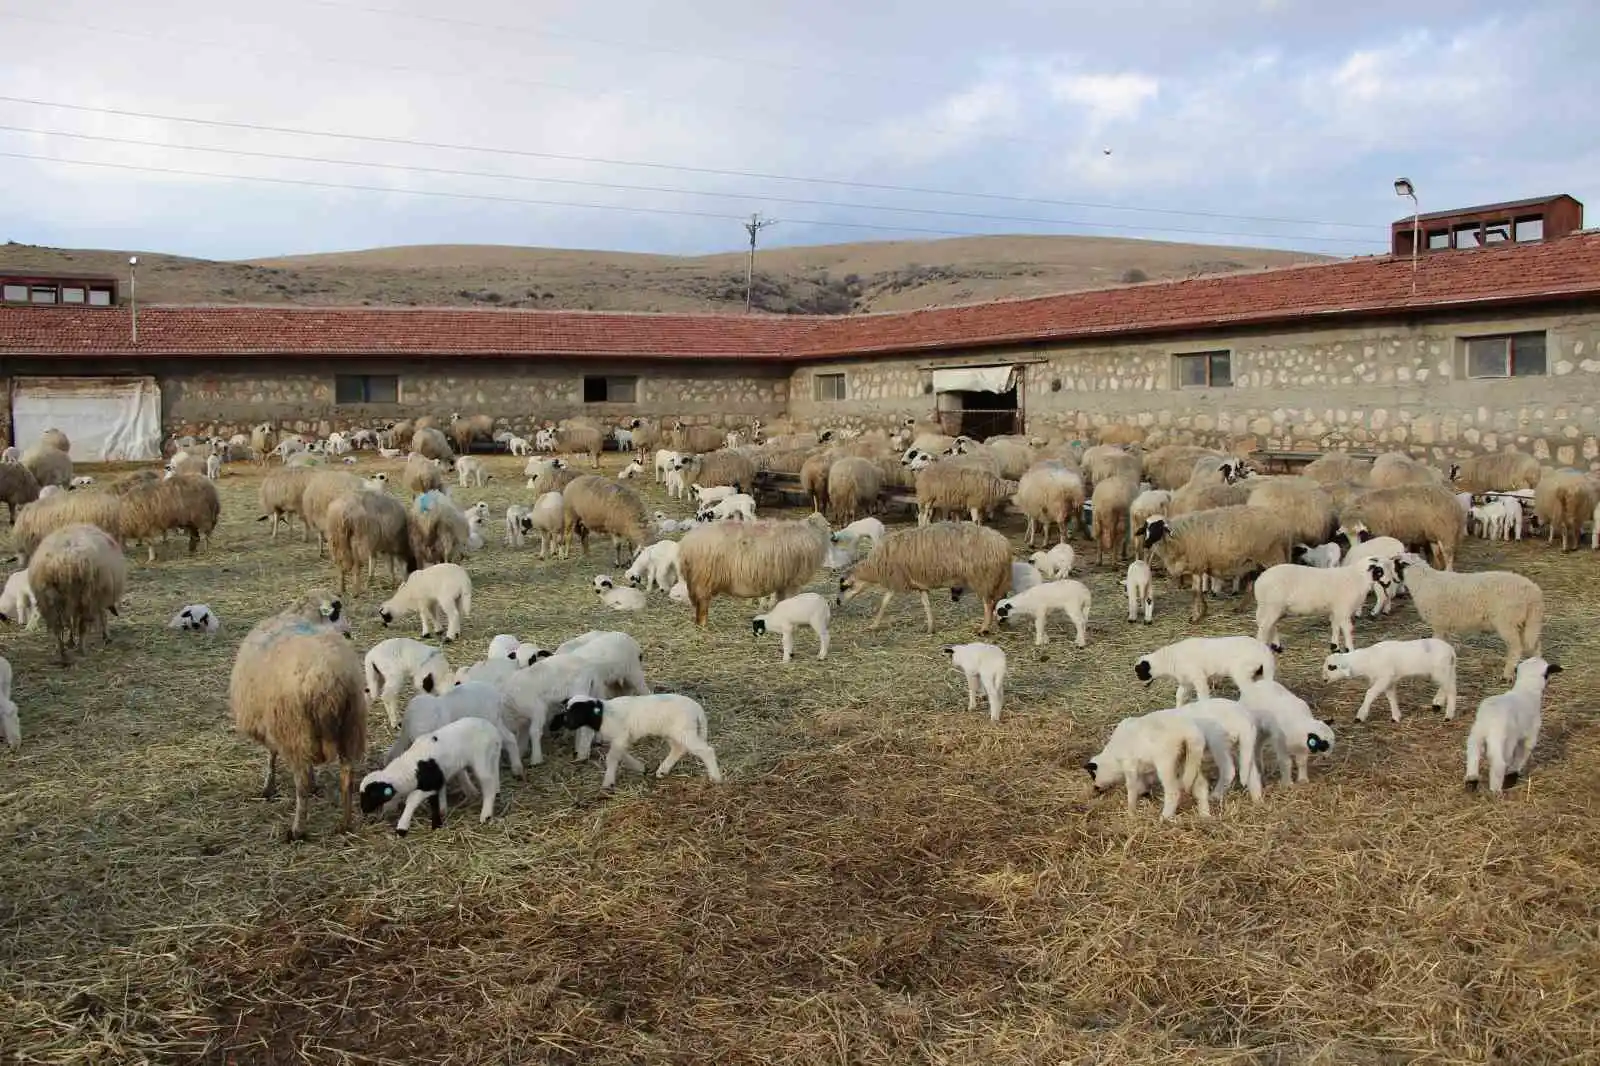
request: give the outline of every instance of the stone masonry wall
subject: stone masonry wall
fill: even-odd
[[[1514,445],[1552,463],[1600,467],[1600,308],[1585,308],[1583,313],[1499,319],[1482,317],[1332,330],[1240,334],[1120,345],[1061,345],[917,358],[840,360],[796,370],[791,379],[791,418],[814,425],[886,426],[906,417],[931,418],[935,403],[928,366],[1026,362],[1019,395],[1029,434],[1091,439],[1097,427],[1124,422],[1145,428],[1150,442],[1308,450],[1402,450],[1434,462]],[[1501,379],[1467,379],[1464,338],[1545,329],[1547,374]],[[1175,354],[1230,349],[1233,386],[1218,388],[1175,388]],[[847,400],[816,402],[815,373],[846,373]]]

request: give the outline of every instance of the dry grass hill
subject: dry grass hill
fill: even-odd
[[[681,312],[732,310],[744,307],[744,253],[693,257],[478,245],[442,245],[387,248],[247,261],[214,261],[138,251],[141,299],[155,303],[471,306]],[[908,309],[1323,260],[1329,257],[1303,253],[1109,238],[1000,236],[929,241],[881,242],[764,250],[759,254],[756,305],[769,312],[834,314]],[[128,251],[55,249],[11,243],[0,249],[0,270],[65,271],[125,275]]]

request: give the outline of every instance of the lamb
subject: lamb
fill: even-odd
[[[508,657],[521,668],[525,668],[554,654],[551,650],[545,649],[536,644],[529,642],[520,642],[512,654]]]
[[[1260,731],[1256,717],[1236,700],[1221,698],[1202,699],[1152,713],[1158,716],[1179,717],[1195,721],[1205,734],[1207,747],[1218,767],[1218,778],[1211,790],[1212,796],[1221,799],[1235,782],[1246,789],[1254,802],[1259,803],[1263,800],[1263,784],[1256,758]]]
[[[886,530],[883,522],[877,518],[870,517],[855,520],[830,536],[831,541],[837,544],[853,548],[863,538],[870,540],[874,546],[882,540]]]
[[[1029,561],[1046,581],[1069,577],[1075,564],[1075,553],[1072,547],[1066,544],[1060,544],[1046,551],[1036,552],[1029,557]]]
[[[519,778],[523,777],[523,767],[517,738],[506,725],[505,715],[514,710],[507,696],[497,684],[468,680],[435,692],[435,679],[430,675],[423,680],[427,688],[409,701],[395,739],[387,751],[385,762],[392,762],[417,740],[455,721],[473,717],[489,722],[500,731],[504,751],[514,774]]]
[[[370,772],[361,782],[361,808],[369,815],[395,799],[405,797],[405,806],[396,825],[396,835],[406,836],[415,810],[426,800],[431,802],[431,827],[440,829],[447,806],[445,794],[448,782],[469,770],[482,797],[480,823],[491,820],[499,787],[499,764],[503,745],[502,732],[494,723],[469,716],[450,723],[422,737],[382,770]]]
[[[642,587],[647,593],[653,586],[667,592],[677,580],[679,548],[678,542],[662,540],[649,545],[640,550],[626,574],[631,586]]]
[[[1262,508],[1236,504],[1169,519],[1150,518],[1143,532],[1146,545],[1154,548],[1170,575],[1176,578],[1193,577],[1194,599],[1190,616],[1192,622],[1200,622],[1206,615],[1205,591],[1208,579],[1241,578],[1256,570],[1286,563],[1294,540],[1289,531]]]
[[[1336,541],[1331,541],[1314,547],[1298,542],[1291,551],[1292,562],[1299,565],[1325,569],[1339,566],[1342,555],[1342,546]]]
[[[1272,746],[1283,786],[1291,786],[1297,773],[1299,783],[1308,783],[1309,756],[1331,751],[1335,741],[1334,730],[1324,722],[1314,717],[1308,704],[1275,680],[1263,680],[1249,683],[1241,687],[1239,702],[1255,719],[1259,730]]]
[[[186,474],[198,476],[205,476],[207,472],[207,465],[204,457],[197,455],[191,455],[183,451],[178,451],[165,466],[168,476],[173,476],[179,474]]]
[[[702,524],[687,534],[679,544],[679,570],[695,609],[696,625],[706,627],[711,601],[719,594],[749,599],[775,595],[781,600],[799,591],[823,562],[830,532],[825,518],[815,514],[802,521],[758,521]]]
[[[533,454],[533,448],[531,444],[525,437],[512,435],[507,442],[509,453],[514,456],[527,456]]]
[[[400,695],[407,680],[418,692],[437,692],[444,689],[446,678],[450,677],[450,667],[442,649],[411,638],[390,638],[380,642],[367,652],[364,660],[366,692],[369,699],[380,699],[384,705],[391,729],[400,726]]]
[[[1004,682],[1007,671],[1007,662],[1004,650],[995,645],[981,642],[972,642],[963,644],[949,644],[941,646],[941,651],[951,658],[953,666],[965,675],[968,688],[968,712],[977,711],[977,698],[980,686],[986,695],[991,722],[999,722],[1002,709]]]
[[[516,650],[522,643],[515,634],[501,633],[491,638],[486,653],[486,660],[508,659],[514,657]]]
[[[295,787],[295,810],[287,835],[290,841],[303,839],[304,812],[314,767],[325,762],[339,761],[343,813],[341,829],[350,828],[355,763],[365,754],[367,703],[360,660],[340,629],[325,622],[319,605],[295,605],[255,626],[242,643],[234,663],[229,686],[230,711],[237,730],[269,749],[269,765],[262,793],[267,800],[275,795],[278,760],[284,760]]]
[[[700,509],[697,513],[696,520],[700,522],[717,521],[754,521],[756,507],[754,498],[748,494],[738,493],[726,497]]]
[[[507,507],[504,519],[505,544],[509,547],[521,547],[525,545],[527,534],[533,532],[532,508],[523,505],[513,504]]]
[[[1066,614],[1076,629],[1075,643],[1078,648],[1087,647],[1086,630],[1091,604],[1091,594],[1086,585],[1074,580],[1064,579],[1040,584],[1016,593],[998,603],[994,613],[1003,620],[1015,615],[1035,617],[1035,644],[1042,647],[1048,644],[1046,626],[1049,613],[1055,609]]]
[[[1211,818],[1209,784],[1202,769],[1208,744],[1200,723],[1191,718],[1156,713],[1122,719],[1114,729],[1102,750],[1084,765],[1097,795],[1125,783],[1129,814],[1136,813],[1138,799],[1148,790],[1149,775],[1158,778],[1163,792],[1162,820],[1173,820],[1183,794],[1192,794],[1200,817]]]
[[[426,567],[436,564],[454,562],[465,554],[471,535],[471,529],[464,514],[444,491],[427,491],[416,497],[408,519],[408,536],[412,554],[419,566]]]
[[[1494,631],[1508,647],[1503,677],[1513,678],[1519,660],[1542,654],[1543,597],[1541,588],[1528,578],[1511,572],[1495,571],[1461,574],[1434,570],[1415,553],[1405,553],[1394,561],[1396,575],[1406,583],[1421,619],[1429,626],[1435,639]]]
[[[1504,450],[1468,458],[1450,468],[1448,479],[1458,490],[1473,494],[1537,488],[1542,472],[1539,462],[1534,456],[1511,449]]]
[[[380,555],[388,559],[390,581],[397,581],[395,561],[401,562],[407,575],[417,570],[417,561],[411,543],[411,529],[407,511],[400,501],[386,494],[358,491],[340,496],[330,504],[324,522],[329,543],[329,554],[340,574],[340,594],[346,594],[352,576],[357,594],[363,589],[362,566],[365,562],[367,582],[372,579],[376,560]]]
[[[735,495],[741,493],[741,487],[732,485],[724,485],[704,486],[696,483],[689,486],[691,491],[695,496],[697,509],[703,509],[722,500]]]
[[[439,563],[411,573],[393,596],[379,607],[378,614],[384,626],[390,625],[397,616],[414,611],[419,615],[423,638],[427,638],[440,624],[438,615],[443,615],[444,641],[451,642],[459,637],[462,618],[470,617],[472,601],[472,584],[467,572],[455,563]]]
[[[637,461],[632,461],[620,470],[617,475],[617,480],[631,480],[640,476],[644,471],[643,465]]]
[[[975,524],[943,522],[889,532],[867,557],[841,577],[836,602],[842,605],[872,586],[884,588],[884,599],[868,628],[878,628],[889,603],[897,593],[916,591],[922,598],[929,634],[935,631],[928,589],[951,587],[953,599],[959,590],[972,589],[984,602],[984,618],[980,633],[990,632],[1000,600],[1009,592],[1011,581],[1010,544],[1002,533]]]
[[[1558,664],[1549,663],[1536,655],[1518,664],[1512,690],[1482,700],[1466,743],[1466,788],[1476,789],[1479,783],[1481,759],[1488,760],[1488,790],[1498,796],[1507,785],[1514,785],[1523,772],[1537,742],[1542,723],[1541,704],[1548,678],[1563,670]]]
[[[611,586],[603,589],[597,588],[596,591],[603,606],[616,611],[635,611],[645,609],[648,605],[646,593],[636,588],[625,586]]]
[[[782,640],[782,662],[792,662],[795,630],[803,626],[809,626],[819,639],[819,660],[826,660],[829,647],[829,631],[831,609],[826,598],[816,593],[804,592],[782,600],[766,613],[754,617],[751,624],[754,637],[758,638],[769,633],[778,633]]]
[[[214,453],[206,457],[205,462],[205,476],[212,480],[219,480],[224,457],[218,454]]]
[[[1508,496],[1494,496],[1480,507],[1472,507],[1472,515],[1483,523],[1483,535],[1489,539],[1510,540],[1522,540],[1524,530],[1524,514],[1520,503],[1516,498]]]
[[[1345,650],[1354,650],[1353,618],[1360,610],[1373,586],[1385,591],[1392,582],[1392,571],[1388,563],[1372,560],[1363,567],[1341,567],[1326,569],[1290,564],[1275,565],[1264,572],[1255,583],[1257,639],[1281,653],[1279,622],[1287,615],[1327,614],[1330,626],[1330,651],[1339,651],[1341,638]]]
[[[27,569],[22,569],[8,576],[0,596],[0,622],[13,622],[30,630],[37,629],[39,624],[38,604],[31,587]]]
[[[591,631],[560,645],[554,653],[533,654],[531,661],[523,659],[523,649],[519,646],[517,662],[527,667],[516,671],[502,684],[515,710],[518,739],[526,735],[532,764],[543,763],[540,735],[552,713],[572,696],[608,697],[646,694],[651,691],[643,672],[639,643],[625,633],[610,631]],[[589,728],[579,728],[574,742],[577,761],[587,760],[595,733]],[[630,769],[642,769],[630,755],[623,758]]]
[[[663,449],[655,452],[653,457],[654,479],[658,484],[663,482],[669,472],[677,471],[680,460],[684,458],[681,452]]]
[[[179,610],[169,622],[167,628],[187,632],[203,632],[213,635],[221,629],[221,620],[207,604],[196,604],[186,606]]]
[[[480,511],[474,510],[467,513],[468,537],[465,547],[467,552],[480,552],[487,546],[488,518]]]
[[[1448,642],[1434,637],[1406,641],[1392,640],[1382,641],[1360,650],[1329,655],[1324,662],[1324,682],[1358,678],[1371,682],[1356,715],[1356,721],[1365,722],[1378,695],[1387,696],[1393,722],[1401,722],[1401,714],[1395,689],[1398,682],[1407,677],[1427,677],[1439,687],[1430,704],[1435,708],[1443,707],[1447,721],[1455,719],[1457,694],[1455,648]]]
[[[1372,560],[1391,561],[1406,551],[1406,545],[1391,537],[1375,537],[1359,522],[1352,527],[1341,526],[1332,543],[1343,544],[1343,556],[1339,565],[1347,567],[1362,566]],[[1370,617],[1376,617],[1380,612],[1387,613],[1392,609],[1394,595],[1404,586],[1397,573],[1393,584],[1387,588],[1378,587]]]
[[[70,645],[86,652],[86,636],[91,627],[99,630],[103,643],[108,642],[107,614],[116,614],[126,586],[126,562],[119,544],[105,531],[93,525],[73,524],[61,527],[43,538],[29,560],[28,574],[41,619],[56,640],[59,660],[65,666],[68,662],[67,649]]]
[[[587,555],[590,534],[606,533],[611,535],[615,565],[622,566],[625,546],[628,556],[644,544],[649,536],[649,525],[643,501],[635,490],[598,475],[587,475],[574,479],[563,492],[564,524],[563,558],[568,557],[573,534],[578,534],[582,554]]]
[[[657,778],[665,777],[686,752],[695,755],[704,765],[708,779],[714,783],[721,783],[723,779],[714,750],[707,741],[707,722],[704,708],[692,699],[678,694],[661,693],[604,699],[576,695],[567,701],[565,709],[550,721],[552,731],[591,729],[609,745],[602,788],[614,788],[620,763],[633,744],[648,737],[660,737],[668,741],[669,751],[656,770]]]
[[[461,455],[455,461],[455,469],[459,488],[471,486],[482,488],[488,477],[482,460],[469,455]]]
[[[539,559],[547,559],[563,530],[565,519],[565,502],[561,491],[545,492],[537,498],[528,516],[531,524],[531,532],[539,538]]]
[[[1192,692],[1202,699],[1210,698],[1210,677],[1227,676],[1238,688],[1252,680],[1275,678],[1275,659],[1271,647],[1255,638],[1244,636],[1225,637],[1192,637],[1169,644],[1139,659],[1135,667],[1135,676],[1148,686],[1158,677],[1169,677],[1178,683],[1175,704],[1183,705]]]
[[[1152,572],[1148,563],[1142,560],[1135,560],[1129,564],[1126,576],[1123,584],[1127,594],[1128,612],[1128,622],[1133,623],[1138,621],[1139,613],[1142,607],[1144,624],[1151,624],[1153,616]]]
[[[0,656],[0,738],[12,749],[19,748],[21,740],[20,719],[18,709],[12,698],[12,669],[9,661]]]

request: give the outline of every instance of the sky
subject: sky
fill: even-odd
[[[1423,211],[1565,192],[1600,207],[1600,122],[1589,102],[1600,96],[1600,24],[1590,0],[1384,0],[1150,0],[1121,4],[1034,0],[606,0],[258,0],[0,1],[0,241],[139,250],[233,259],[411,244],[501,244],[696,254],[744,248],[743,220],[756,212],[779,223],[761,233],[763,247],[994,233],[1085,234],[1284,248],[1344,255],[1383,252],[1389,223],[1411,211],[1392,186],[1401,174],[1413,180]]]

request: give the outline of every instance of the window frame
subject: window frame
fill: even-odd
[[[582,402],[586,404],[637,404],[640,377],[636,375],[585,375],[582,379],[583,398]],[[599,383],[602,398],[591,398],[592,383]],[[618,394],[624,391],[628,394],[624,397]]]
[[[1520,377],[1544,377],[1549,375],[1548,348],[1548,333],[1543,330],[1508,332],[1507,333],[1466,336],[1461,337],[1463,377],[1468,380],[1481,381],[1508,380]],[[1500,342],[1504,357],[1502,373],[1474,373],[1473,346],[1485,342]],[[1526,340],[1535,337],[1539,339],[1539,358],[1541,365],[1540,370],[1518,373],[1518,339]]]
[[[824,403],[845,402],[848,398],[848,388],[847,373],[839,372],[813,373],[813,402]],[[832,391],[836,384],[836,395],[825,395],[825,391]],[[828,382],[829,390],[824,390],[824,382]]]
[[[398,404],[401,400],[400,376],[396,374],[335,374],[334,391],[335,404],[343,406],[383,404]],[[372,383],[376,380],[393,381],[393,399],[372,399]],[[360,398],[353,399],[345,398],[346,393],[340,385],[352,382],[359,383]]]
[[[1173,353],[1172,379],[1176,388],[1183,390],[1191,390],[1207,388],[1232,388],[1234,382],[1231,363],[1233,349],[1207,349],[1207,350]],[[1183,369],[1186,361],[1199,360],[1205,369],[1205,380],[1201,383],[1185,383]],[[1227,381],[1218,385],[1215,379],[1214,364],[1219,357],[1226,360],[1227,370]]]

